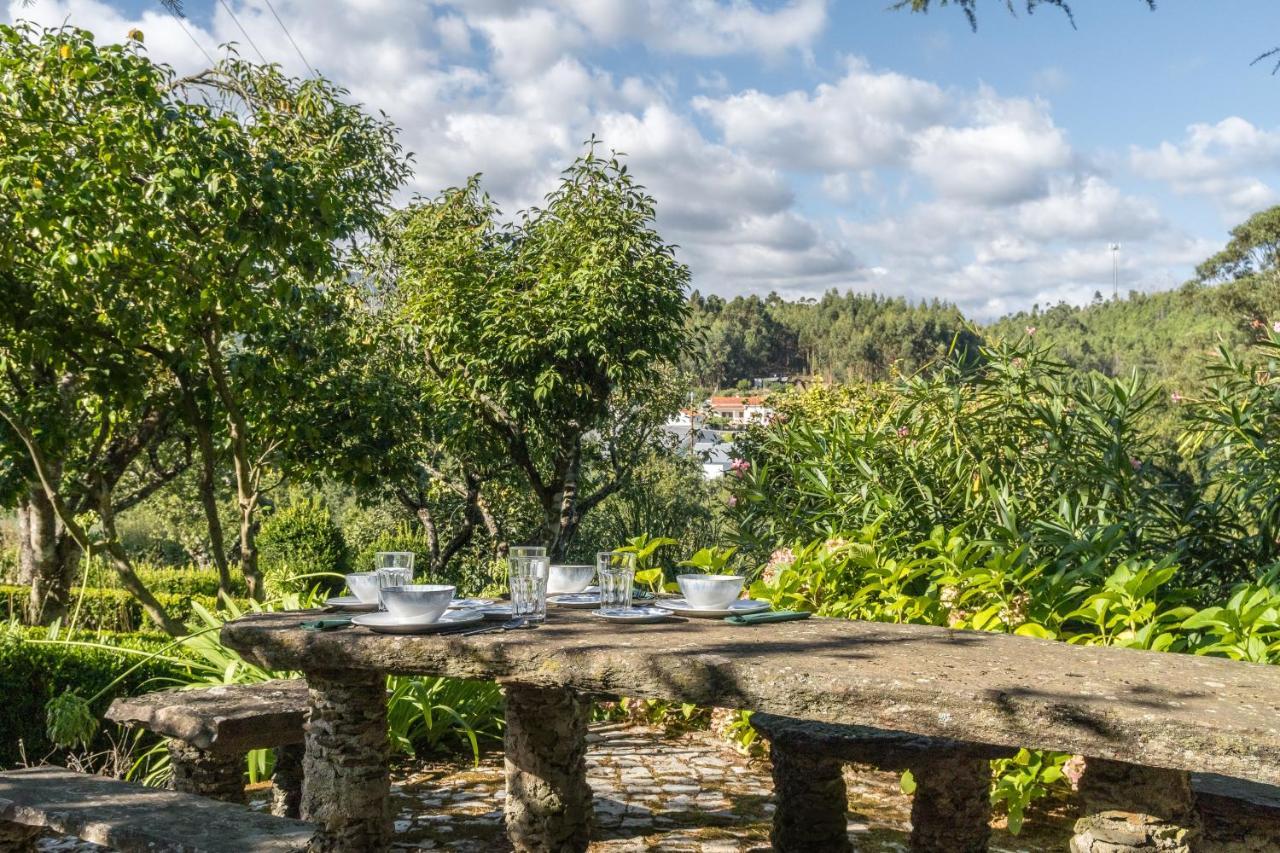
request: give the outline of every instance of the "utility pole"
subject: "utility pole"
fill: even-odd
[[[688,435],[689,453],[692,456],[696,439],[697,425],[697,413],[694,405],[695,395],[694,391],[690,389],[689,396],[690,426]]]
[[[1119,243],[1112,243],[1108,246],[1112,254],[1113,264],[1113,299],[1118,301],[1118,260],[1119,252],[1121,247]]]

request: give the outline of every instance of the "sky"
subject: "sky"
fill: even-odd
[[[321,73],[349,90],[352,99],[389,115],[414,159],[415,174],[403,196],[432,195],[477,173],[508,215],[538,203],[592,134],[627,157],[631,169],[657,200],[659,230],[691,268],[693,286],[704,293],[815,297],[832,288],[954,302],[975,319],[1111,293],[1114,259],[1119,259],[1119,292],[1175,288],[1251,213],[1280,202],[1280,77],[1251,59],[1280,43],[1280,4],[1272,0],[1160,0],[1154,13],[1140,0],[1073,0],[1076,28],[1052,7],[1011,17],[1000,0],[984,0],[976,34],[959,11],[945,7],[926,16],[888,11],[890,0],[755,2],[739,0],[479,0],[447,3],[381,0],[186,0],[181,22],[152,0],[19,0],[8,5],[8,18],[86,27],[102,41],[122,41],[132,27],[143,30],[148,55],[185,73],[201,69],[231,41],[244,57],[278,62],[292,74]]]

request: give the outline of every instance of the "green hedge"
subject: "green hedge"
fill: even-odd
[[[38,761],[54,748],[45,735],[45,704],[51,699],[73,689],[88,699],[143,657],[112,649],[30,642],[46,637],[45,629],[0,625],[0,729],[0,766],[12,766],[21,761],[23,744],[28,761]],[[100,717],[115,696],[132,694],[158,687],[152,680],[180,677],[187,669],[167,661],[151,660],[140,666],[107,695],[94,703],[93,710]],[[74,639],[152,652],[164,647],[170,641],[153,635],[118,636],[77,632]],[[109,744],[103,731],[91,749],[105,749]]]
[[[181,594],[216,597],[218,589],[218,574],[215,568],[175,567],[139,562],[135,566],[138,577],[147,588],[157,593]],[[87,585],[91,587],[108,588],[120,588],[120,580],[115,571],[96,558],[89,566]],[[243,577],[233,572],[231,595],[245,597],[247,592]]]
[[[83,590],[83,597],[75,623],[78,628],[95,631],[130,632],[155,628],[153,624],[145,614],[139,602],[123,589],[107,588],[88,588]],[[157,592],[156,599],[174,616],[185,621],[192,614],[191,603],[196,602],[213,611],[219,605],[216,596]],[[3,585],[0,589],[0,612],[12,620],[22,621],[29,592],[27,586]],[[72,612],[82,591],[79,587],[72,589]]]

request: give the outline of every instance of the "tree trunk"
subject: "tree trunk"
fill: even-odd
[[[104,548],[111,564],[120,578],[121,584],[140,604],[144,611],[160,628],[173,637],[181,637],[188,633],[184,624],[170,616],[164,607],[136,574],[131,560],[119,541],[115,523],[113,500],[110,489],[100,485],[97,490],[98,512],[106,537]]]
[[[204,340],[209,372],[216,392],[226,412],[237,492],[237,500],[240,517],[240,561],[250,597],[261,602],[266,597],[259,568],[254,519],[259,500],[260,467],[250,459],[248,425],[234,393],[222,358],[216,333],[210,331],[205,334]]]
[[[232,593],[231,586],[232,582],[226,553],[225,536],[218,510],[216,492],[216,456],[210,427],[200,411],[198,403],[185,380],[181,382],[183,406],[187,421],[196,435],[201,465],[198,489],[204,513],[211,546],[211,558],[219,575],[219,591],[225,596],[230,597]]]
[[[58,518],[56,511],[39,483],[31,486],[19,506],[19,535],[20,539],[19,582],[30,587],[26,616],[28,623],[34,625],[46,625],[67,616],[72,598],[71,591],[75,581],[82,551]]]
[[[575,444],[570,457],[562,469],[564,473],[562,482],[553,486],[553,493],[548,501],[544,502],[544,535],[549,558],[553,563],[563,560],[576,532],[579,520],[578,507],[578,484],[581,468],[581,448]]]

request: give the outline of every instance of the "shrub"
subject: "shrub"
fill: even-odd
[[[347,569],[347,551],[343,536],[322,499],[316,496],[291,500],[265,520],[257,539],[261,569],[265,578],[268,595],[274,596],[289,592],[300,592],[316,583],[316,575],[345,573]],[[339,579],[331,583],[334,589],[342,584]]]
[[[428,542],[422,533],[407,524],[400,524],[396,530],[386,531],[373,537],[361,550],[351,562],[351,571],[371,571],[374,566],[374,556],[376,552],[391,551],[413,552],[415,556],[415,571],[418,576],[422,577],[430,563],[430,552]],[[456,577],[428,579],[434,583],[452,583],[456,581]]]
[[[23,750],[28,760],[39,760],[55,749],[46,736],[46,702],[74,691],[82,698],[90,698],[144,656],[135,652],[155,652],[169,641],[151,635],[75,634],[73,641],[94,645],[39,642],[47,638],[46,629],[1,625],[0,632],[0,707],[0,765],[10,766],[21,761]],[[154,659],[143,664],[92,705],[92,711],[100,717],[113,698],[145,691],[156,685],[147,683],[162,678],[181,678],[187,670],[169,660]],[[105,734],[100,730],[89,748],[106,748]]]
[[[72,608],[66,622],[74,623],[77,628],[94,631],[131,632],[154,627],[136,599],[124,589],[112,588],[77,588],[72,589]],[[207,608],[217,607],[218,602],[215,596],[157,592],[156,598],[170,613],[185,621],[191,619],[192,603],[197,602]],[[29,590],[27,586],[0,586],[0,610],[8,619],[20,621],[24,615]]]

